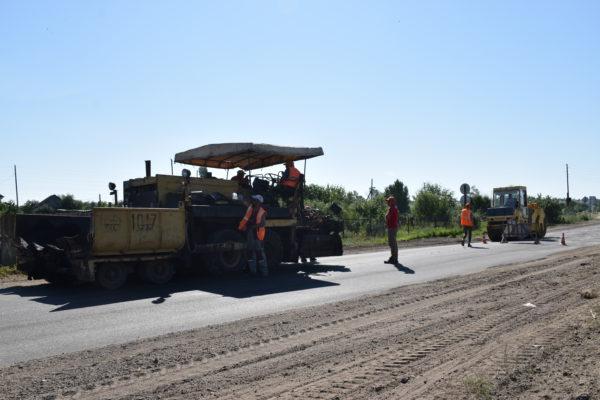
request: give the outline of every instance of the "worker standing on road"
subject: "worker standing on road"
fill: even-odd
[[[386,200],[388,208],[386,215],[386,225],[388,237],[388,243],[390,248],[391,254],[390,258],[384,263],[393,264],[398,264],[398,256],[397,233],[399,226],[399,213],[398,209],[396,205],[396,201],[394,196],[389,196]]]
[[[473,218],[473,214],[471,210],[471,203],[467,202],[465,206],[461,212],[461,225],[463,228],[464,234],[460,245],[465,246],[465,239],[469,238],[468,239],[468,247],[472,247],[471,243],[472,237],[472,230],[474,225]]]
[[[268,267],[267,260],[264,248],[264,242],[266,235],[266,210],[262,207],[263,199],[262,195],[253,195],[244,217],[240,222],[238,229],[247,232],[247,246],[249,253],[248,265],[251,273],[256,275],[257,271],[257,265],[260,270],[261,275],[265,277],[268,276]],[[260,262],[258,255],[260,256]]]

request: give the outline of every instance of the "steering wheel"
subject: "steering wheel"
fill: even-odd
[[[269,180],[270,180],[272,184],[274,184],[280,181],[282,173],[283,172],[280,172],[276,174],[274,173],[268,173],[264,174],[264,177]]]

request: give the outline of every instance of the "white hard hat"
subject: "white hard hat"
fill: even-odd
[[[253,195],[252,198],[253,199],[261,203],[265,202],[264,201],[263,196],[258,194],[257,195]]]

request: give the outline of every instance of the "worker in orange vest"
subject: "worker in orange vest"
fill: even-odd
[[[264,248],[264,242],[266,235],[266,211],[262,205],[264,198],[260,195],[252,195],[250,203],[243,218],[239,223],[238,230],[247,232],[247,246],[249,253],[248,267],[252,274],[257,274],[257,265],[264,277],[268,276],[268,267],[267,260]],[[261,255],[259,262],[257,254]]]
[[[472,237],[472,231],[474,224],[473,218],[473,214],[471,210],[471,203],[467,202],[465,206],[461,212],[461,225],[463,228],[464,234],[460,245],[465,246],[465,239],[469,238],[468,239],[468,247],[472,247],[471,243]]]
[[[293,161],[287,161],[284,165],[286,166],[286,170],[283,173],[280,183],[282,185],[294,189],[298,186],[300,179],[301,174],[299,170],[295,166]]]
[[[288,161],[284,164],[286,168],[282,175],[279,185],[279,189],[281,194],[285,197],[290,197],[294,196],[296,189],[300,183],[301,175],[300,171],[295,167],[293,161]]]

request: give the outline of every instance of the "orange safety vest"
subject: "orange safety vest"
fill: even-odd
[[[467,208],[463,208],[461,212],[461,225],[464,227],[473,227],[473,223],[472,212]]]
[[[263,241],[266,235],[266,229],[264,225],[264,221],[266,218],[266,211],[263,207],[259,207],[258,211],[256,213],[255,221],[254,225],[256,226],[256,232],[258,240]],[[246,228],[248,221],[252,218],[254,211],[253,206],[249,206],[245,214],[238,227],[239,230],[244,231]]]
[[[298,169],[292,166],[293,167],[289,167],[288,176],[288,177],[281,182],[282,185],[291,188],[295,188],[297,187],[300,180],[301,173]]]

